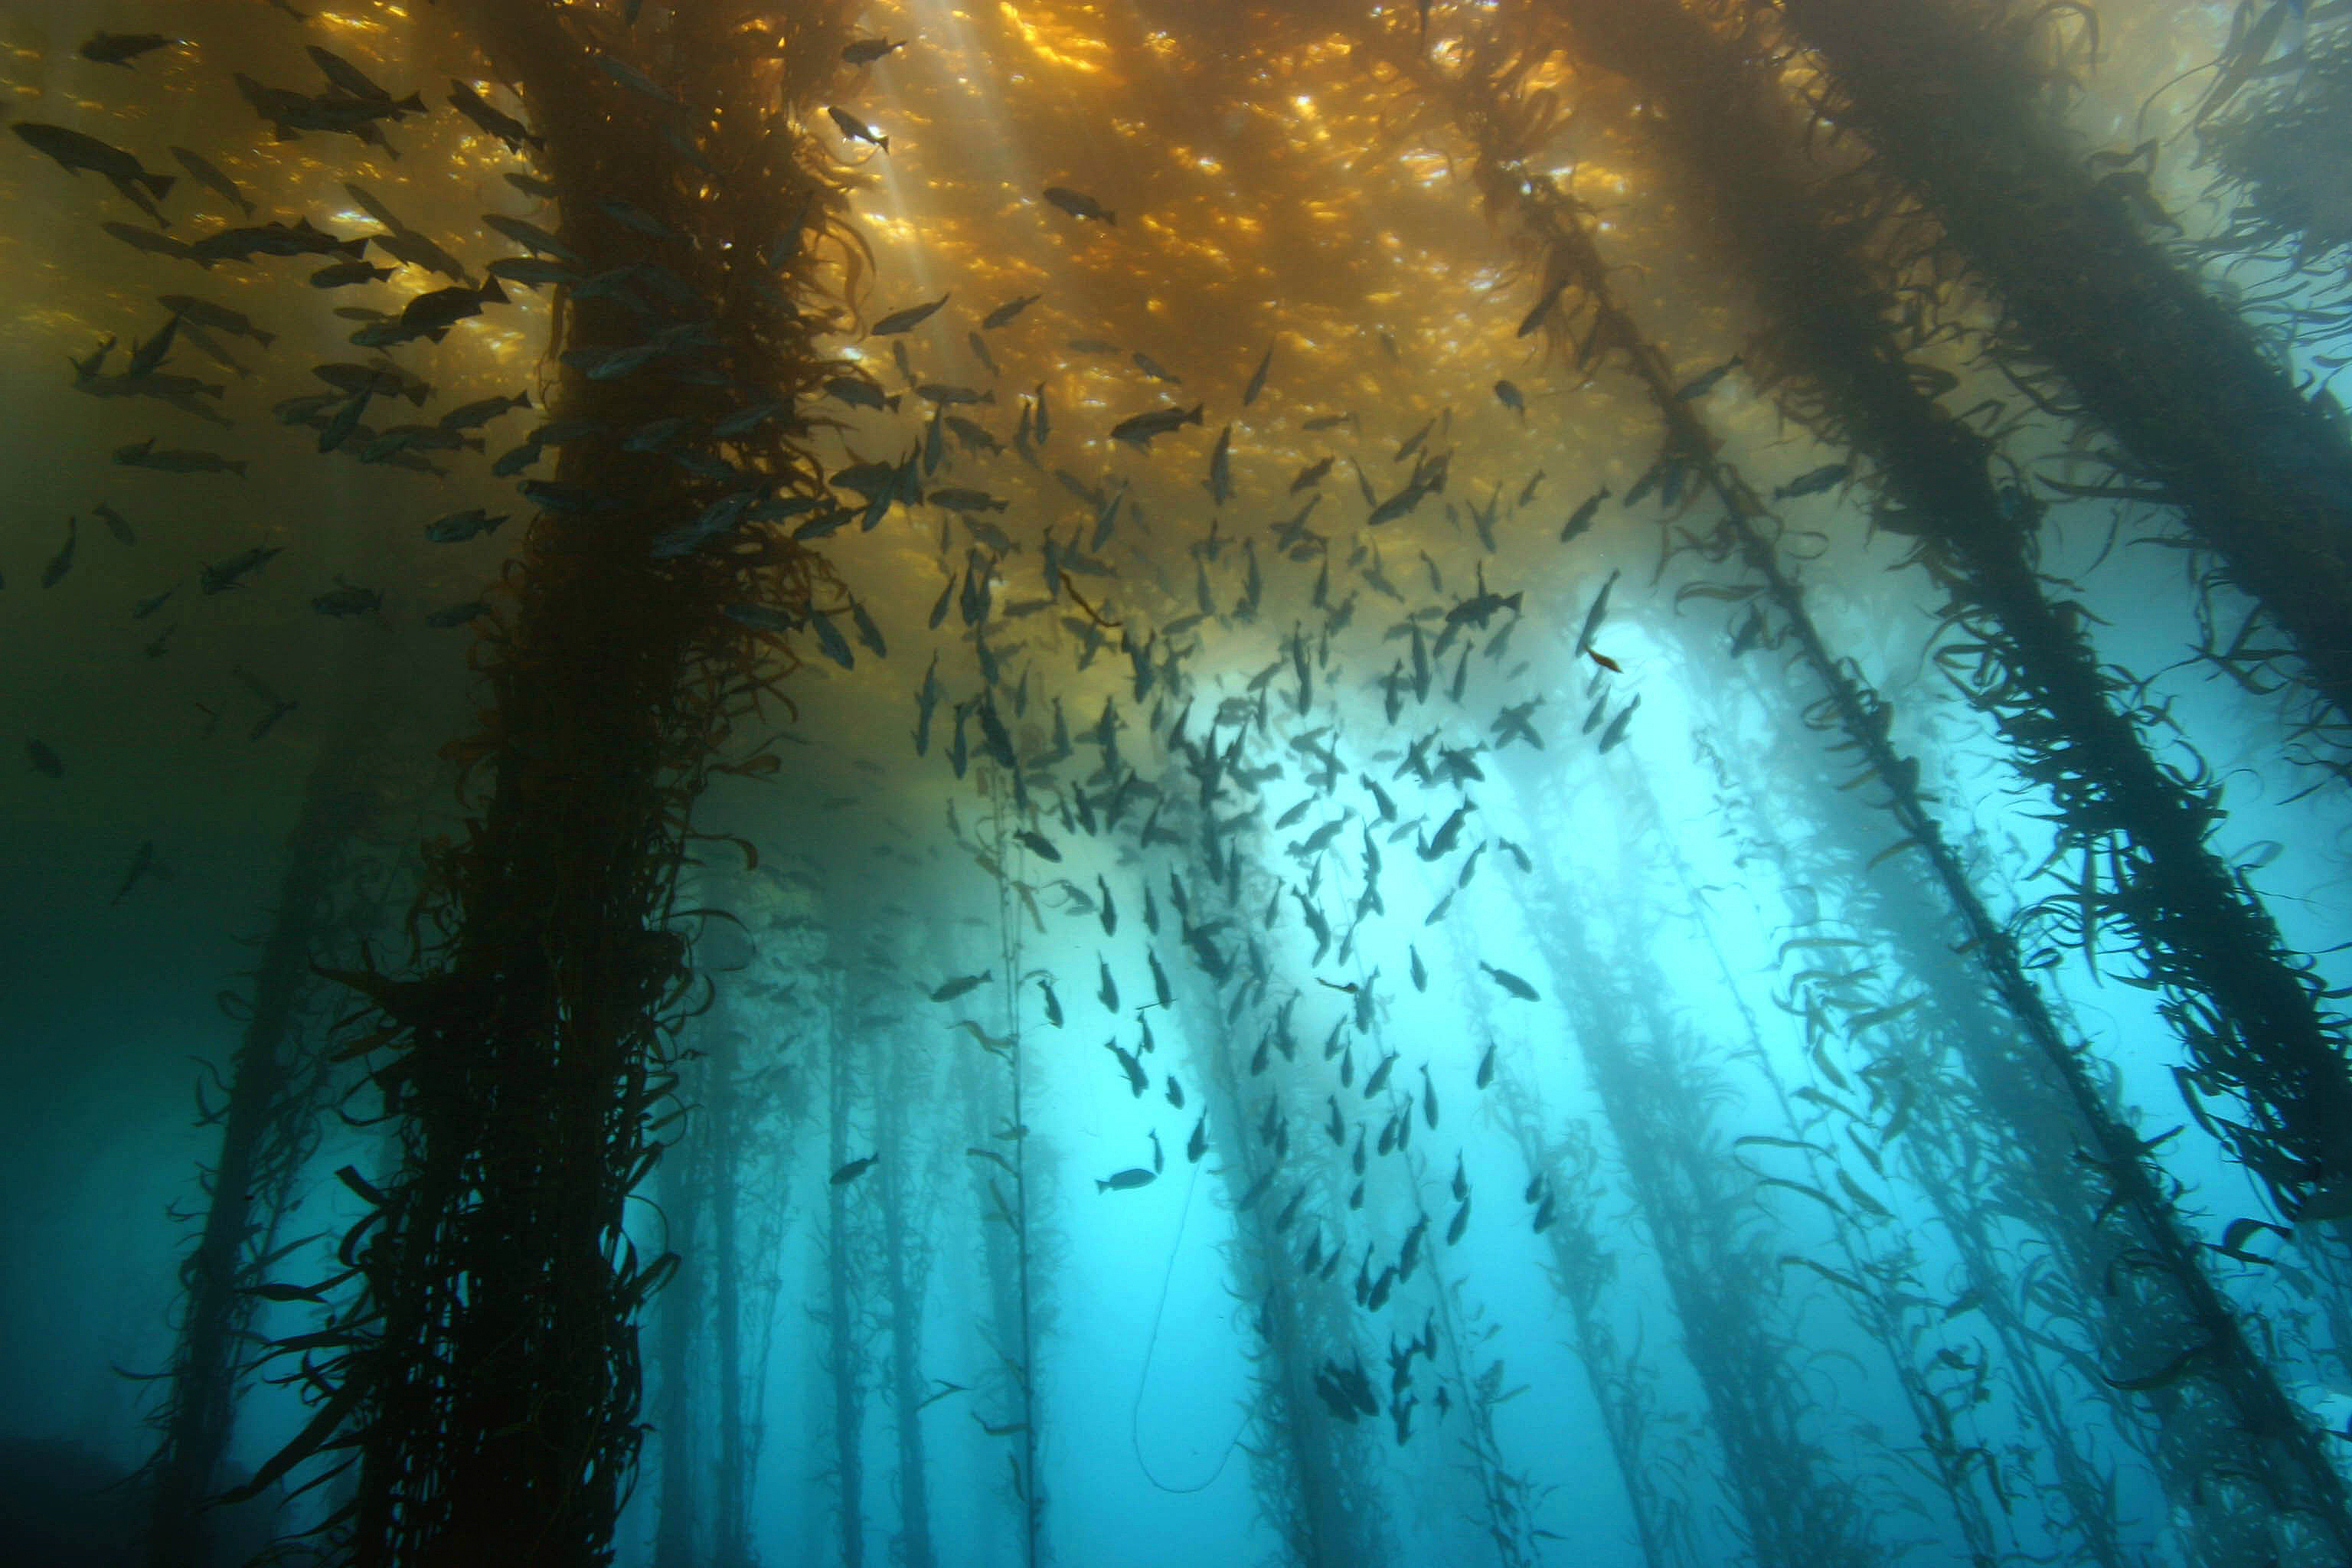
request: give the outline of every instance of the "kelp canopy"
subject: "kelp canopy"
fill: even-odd
[[[2343,1014],[2352,451],[2343,410],[2347,0],[2036,6],[1995,0],[1353,0],[849,5],[841,0],[80,1],[2,9],[11,72],[8,542],[0,557],[10,803],[9,1384],[25,1541],[54,1563],[1196,1563],[2352,1564],[2352,1079]]]

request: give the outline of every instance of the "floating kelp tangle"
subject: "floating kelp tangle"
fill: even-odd
[[[2153,241],[2146,168],[2099,166],[2074,143],[2058,113],[2072,8],[1984,0],[1786,0],[1776,8],[1823,70],[1815,109],[1823,122],[1859,132],[1868,142],[1873,170],[1913,194],[1949,252],[1990,286],[2004,318],[1996,347],[2011,374],[2045,406],[2069,405],[2116,444],[2109,457],[2128,488],[2170,504],[2226,574],[2296,647],[2328,765],[2346,771],[2352,722],[2352,442],[2342,421],[2305,398],[2242,320]],[[2253,662],[2242,633],[2210,657]]]
[[[674,896],[689,808],[736,725],[755,714],[790,656],[782,636],[844,606],[822,563],[770,528],[779,495],[818,491],[789,403],[817,386],[819,237],[838,233],[835,181],[797,116],[824,90],[847,36],[830,5],[796,5],[780,37],[766,6],[731,1],[654,8],[474,0],[441,7],[481,46],[489,75],[516,88],[532,121],[534,158],[562,208],[551,250],[599,285],[559,288],[551,414],[593,434],[564,446],[554,479],[526,487],[541,510],[505,584],[506,626],[480,657],[488,705],[482,731],[454,751],[489,779],[464,840],[434,855],[416,978],[355,977],[386,1018],[373,1080],[402,1126],[400,1169],[380,1185],[347,1173],[372,1212],[344,1244],[365,1280],[364,1300],[305,1350],[325,1360],[315,1419],[261,1474],[273,1476],[348,1426],[362,1457],[358,1497],[334,1524],[359,1564],[604,1563],[641,1442],[636,1316],[676,1258],[640,1258],[623,1232],[625,1201],[659,1153],[646,1128],[668,1084],[666,1039],[698,992]],[[633,436],[672,417],[692,422],[671,447]]]
[[[1572,47],[1632,83],[1663,111],[1642,120],[1709,213],[1711,237],[1736,258],[1771,321],[1756,351],[1780,376],[1791,411],[1876,463],[1887,495],[1877,525],[1916,541],[1913,555],[1953,597],[1946,619],[1968,638],[1938,648],[1937,660],[1999,723],[2018,767],[2058,805],[2058,856],[2078,856],[2088,868],[2064,904],[2081,912],[2068,935],[2091,946],[2111,927],[2129,935],[2149,985],[2188,1046],[2198,1094],[2236,1098],[2245,1121],[2196,1113],[2263,1182],[2285,1214],[2352,1179],[2352,1074],[2347,1074],[2340,1018],[2326,1004],[2306,962],[2286,949],[2265,908],[2206,844],[2220,812],[2210,782],[2158,763],[2142,733],[2162,715],[2127,702],[2120,676],[2097,663],[2074,605],[2051,603],[2032,563],[2033,502],[2015,487],[1995,483],[1993,443],[1935,403],[1933,369],[1911,363],[1892,300],[1875,281],[1864,240],[1816,201],[1798,170],[1790,117],[1759,57],[1764,42],[1660,1],[1553,0]],[[2340,1482],[2318,1466],[2311,1479],[2341,1519]]]

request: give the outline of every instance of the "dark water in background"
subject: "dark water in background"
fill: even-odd
[[[927,505],[824,542],[888,656],[812,651],[783,688],[799,707],[774,779],[718,778],[681,899],[733,910],[702,948],[716,1006],[685,1035],[697,1110],[630,1222],[649,1252],[669,1215],[714,1235],[710,1194],[737,1192],[751,1544],[766,1561],[922,1560],[910,1543],[893,1322],[913,1338],[931,1561],[1024,1563],[1007,1453],[1024,1453],[1007,1232],[975,1148],[1010,1150],[1007,1058],[989,1041],[1021,1041],[1040,1561],[1127,1564],[1644,1561],[1591,1374],[1595,1344],[1620,1357],[1645,1417],[1634,1463],[1688,1553],[1655,1562],[1743,1561],[1671,1261],[1620,1150],[1593,1052],[1653,1061],[1637,1092],[1709,1183],[1665,1226],[1703,1258],[1709,1236],[1755,1282],[1747,1320],[1862,1539],[1923,1563],[1968,1561],[1951,1502],[1920,1464],[1922,1414],[1833,1279],[1877,1262],[1901,1325],[1892,1337],[1981,1457],[1963,1484],[2006,1560],[2086,1561],[2051,1484],[2047,1436],[1862,1067],[1960,1026],[1931,1001],[1855,1041],[1807,1029],[1807,965],[1853,975],[1844,1016],[1929,994],[1870,910],[1909,907],[1929,947],[1960,940],[1906,860],[1855,871],[1894,832],[1796,716],[1816,694],[1785,648],[1731,652],[1743,605],[1680,591],[1737,572],[1684,556],[1659,570],[1662,542],[1713,503],[1622,505],[1657,452],[1654,414],[1625,375],[1580,371],[1513,331],[1534,300],[1504,235],[1482,216],[1458,136],[1349,42],[1353,8],[1286,18],[1213,6],[876,6],[862,31],[916,41],[852,79],[842,101],[891,138],[887,154],[820,133],[856,166],[863,319],[948,297],[922,327],[890,341],[852,335],[837,350],[898,394],[904,343],[918,381],[969,386],[990,400],[952,407],[1005,449],[948,437],[934,489],[986,490],[1011,503],[972,528]],[[323,258],[210,270],[132,249],[98,226],[141,224],[96,174],[74,175],[9,139],[0,255],[0,1428],[26,1519],[138,1464],[199,1164],[219,1133],[191,1124],[197,1063],[225,1063],[309,788],[362,801],[317,959],[401,951],[416,845],[462,829],[447,741],[468,731],[475,631],[424,619],[487,588],[519,548],[529,506],[488,463],[522,439],[536,410],[490,423],[487,450],[429,453],[445,476],[316,452],[271,405],[321,391],[308,366],[363,358],[336,306],[394,310],[446,280],[418,268],[339,290],[304,281]],[[178,175],[170,146],[201,150],[245,188],[264,218],[305,216],[341,237],[377,229],[346,181],[477,270],[515,247],[481,221],[553,210],[500,177],[523,167],[445,105],[444,79],[484,69],[430,5],[0,5],[13,116],[75,126]],[[2310,790],[2276,707],[2183,658],[2197,631],[2178,552],[2138,542],[2168,525],[2136,513],[2110,545],[2110,504],[2061,503],[2042,532],[2042,564],[2096,616],[2101,656],[2147,679],[2224,787],[2220,847],[2324,977],[2345,980],[2341,786]],[[1998,914],[2056,890],[2039,801],[1927,656],[1938,598],[1850,483],[1786,507],[1815,616],[1876,687]],[[1551,170],[1603,215],[1626,306],[1692,378],[1742,352],[1756,309],[1607,110],[1553,146]],[[645,1472],[618,1539],[626,1561],[654,1562],[666,1463],[694,1476],[695,1552],[710,1553],[719,1342],[707,1249],[646,1331]],[[1281,773],[1220,799],[1220,854],[1243,856],[1239,897],[1214,894],[1195,818],[1139,847],[1149,791],[1118,805],[1127,830],[1091,837],[1066,819],[1077,791],[1110,811],[1117,772],[1086,733],[1114,706],[1119,754],[1172,803],[1198,773],[1163,740],[1181,681],[1194,735],[1232,702],[1220,738]],[[2178,1043],[2126,960],[2066,951],[2042,977],[2147,1134],[2181,1121]],[[2129,1562],[2192,1551],[2099,1369],[2046,1299],[2022,1300],[2079,1447],[2106,1472]],[[193,291],[250,314],[260,343],[215,332],[248,378],[182,342],[167,367],[225,387],[216,426],[152,400],[77,395],[66,360],[120,338],[110,370]],[[2143,98],[2227,37],[2225,9],[2137,5],[2105,13],[2106,50],[2074,121],[2087,146],[2128,146]],[[547,387],[550,291],[508,285],[513,303],[394,353],[434,384],[421,413]],[[390,129],[399,157],[329,134],[279,143],[236,92],[231,73],[323,91],[306,44],[425,94],[432,112]],[[2340,1429],[2352,1393],[2326,1308],[2342,1293],[2296,1268],[2225,1265],[2231,1298],[2263,1323],[2281,1382]],[[973,721],[961,779],[945,753],[982,686],[966,619],[931,604],[1000,529],[993,568],[998,699],[1024,755],[1049,750],[1058,701],[1074,747],[1031,779],[1024,825]],[[1840,461],[1777,409],[1751,365],[1692,399],[1759,490]],[[1127,486],[1087,599],[1183,660],[1149,696],[1117,644],[1086,656],[1086,620],[1043,595],[1045,539],[1069,550]],[[357,1216],[339,1166],[383,1173],[382,1131],[333,1113],[362,1109],[339,1077],[278,1236],[336,1233]],[[2202,1240],[2265,1201],[2194,1124],[2163,1151]],[[925,437],[912,390],[895,412],[827,403],[826,466],[896,460]],[[1390,720],[1382,684],[1480,584],[1516,599],[1438,657]],[[240,1410],[233,1459],[247,1471],[305,1419],[284,1388],[257,1386]],[[148,435],[247,461],[248,475],[141,471],[109,460]],[[1448,481],[1404,520],[1370,529],[1358,473],[1381,499],[1449,452]],[[2221,226],[2183,144],[2158,189],[2191,237]],[[1362,1364],[1378,1413],[1347,1423],[1315,1401],[1315,1370]],[[92,30],[186,35],[125,69],[76,58]],[[128,1542],[131,1502],[41,1547],[82,1562]],[[1467,790],[1413,775],[1407,748],[1478,747]],[[2003,1288],[2028,1290],[2039,1243],[1992,1211]],[[179,237],[235,216],[193,178],[163,204]],[[425,523],[478,504],[517,520],[460,544],[426,542]],[[1207,405],[1147,450],[1108,437],[1138,411]],[[714,1149],[709,1060],[736,1052],[735,1136]],[[234,591],[206,594],[199,573],[253,545],[283,551]],[[1033,464],[1011,448],[1041,383],[1054,425]],[[914,755],[916,690],[935,651],[945,697]],[[1263,1320],[1271,1278],[1309,1282],[1291,1328]],[[383,590],[382,610],[339,617],[313,601],[344,584]],[[2027,424],[2008,449],[2060,467],[2067,435]],[[680,1412],[662,1313],[691,1311]],[[1349,1153],[1409,1127],[1410,1142],[1370,1160],[1360,1207]],[[1047,185],[1092,194],[1116,226],[1058,212]],[[1320,492],[1292,559],[1271,531]],[[1171,873],[1192,893],[1203,942],[1181,935]],[[309,1049],[341,1008],[321,986],[309,1005]],[[1220,504],[1212,449],[1229,422],[1231,497]],[[1378,1309],[1362,1283],[1417,1250]],[[1467,798],[1459,844],[1418,854]],[[1202,945],[1264,985],[1204,974]],[[264,1308],[272,1332],[299,1331],[299,1303]],[[1165,1166],[1147,1185],[1106,1189],[1114,1173]],[[1606,485],[1590,531],[1557,534]],[[126,544],[94,518],[100,501],[128,520]]]

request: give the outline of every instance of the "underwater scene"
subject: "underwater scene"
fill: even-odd
[[[2333,385],[2352,353],[2352,0],[0,0],[10,132],[0,143],[0,1563],[36,1568],[2352,1568],[2352,429]]]

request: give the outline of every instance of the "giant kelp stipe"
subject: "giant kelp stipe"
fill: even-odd
[[[2348,0],[2031,6],[2006,0],[1051,0],[985,6],[825,0],[81,0],[1,5],[11,77],[8,544],[0,554],[11,833],[5,1479],[12,1542],[40,1563],[693,1564],[2067,1564],[2352,1568],[2352,1066],[2346,1058],[2346,695],[2352,652],[2352,437],[2330,382],[2345,360]]]

